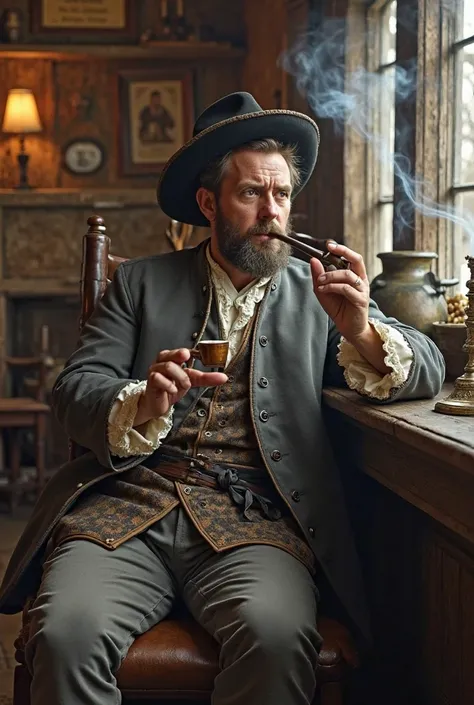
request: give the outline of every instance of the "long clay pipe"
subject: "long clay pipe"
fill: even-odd
[[[272,232],[270,236],[285,242],[301,252],[318,259],[322,264],[326,271],[333,271],[339,269],[350,269],[350,264],[346,259],[324,251],[302,242],[296,238],[289,235]]]

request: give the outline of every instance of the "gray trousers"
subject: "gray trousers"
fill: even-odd
[[[45,561],[43,579],[37,598],[31,610],[31,633],[26,648],[27,663],[33,677],[31,705],[117,705],[122,701],[114,676],[134,639],[166,617],[177,598],[181,597],[194,617],[220,645],[220,673],[216,678],[212,701],[213,705],[310,705],[315,691],[315,665],[321,640],[316,628],[316,590],[310,573],[297,559],[281,549],[264,545],[243,546],[220,554],[215,552],[199,534],[183,509],[178,507],[145,532],[111,551],[86,540],[70,541],[52,551]]]

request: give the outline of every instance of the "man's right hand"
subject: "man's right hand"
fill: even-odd
[[[191,358],[190,350],[186,348],[182,348],[174,350],[165,350],[160,352],[155,363],[150,366],[148,373],[146,390],[141,397],[138,406],[134,424],[136,428],[152,419],[165,415],[173,405],[177,402],[193,387],[209,387],[221,385],[228,381],[227,375],[219,372],[205,372],[181,366]]]

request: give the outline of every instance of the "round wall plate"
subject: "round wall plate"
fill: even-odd
[[[103,165],[105,161],[105,151],[103,146],[96,140],[89,138],[75,138],[65,145],[63,149],[63,163],[65,168],[71,173],[75,175],[90,175],[96,173]]]

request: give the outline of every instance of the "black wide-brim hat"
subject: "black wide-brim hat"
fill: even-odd
[[[158,203],[165,214],[180,222],[198,226],[208,226],[209,222],[202,213],[196,201],[196,193],[200,186],[200,175],[211,163],[231,150],[254,140],[272,138],[285,145],[295,146],[301,180],[299,186],[292,192],[292,198],[300,192],[310,178],[317,160],[319,144],[319,131],[315,122],[305,114],[283,109],[263,110],[250,93],[236,92],[222,98],[207,108],[196,120],[192,138],[177,151],[164,166],[157,188]]]

